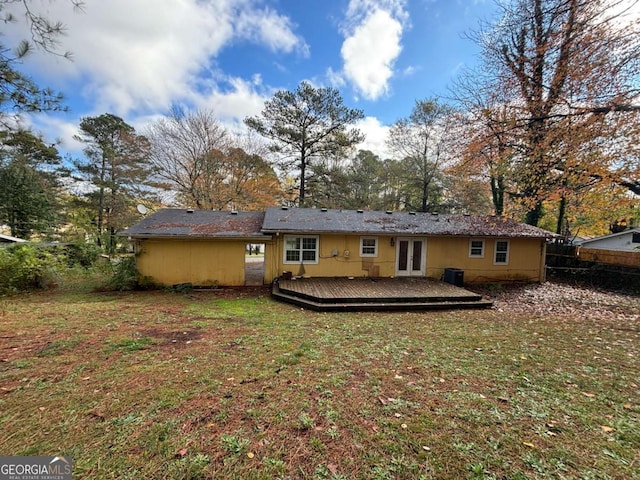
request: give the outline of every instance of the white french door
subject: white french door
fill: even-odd
[[[396,276],[424,276],[425,272],[425,267],[426,251],[424,239],[408,238],[398,238],[396,242]]]

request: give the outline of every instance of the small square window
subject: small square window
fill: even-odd
[[[377,257],[377,251],[378,239],[375,237],[361,237],[360,246],[360,257]]]
[[[469,256],[477,258],[484,258],[484,240],[470,240],[469,249]]]
[[[508,240],[496,240],[495,244],[495,248],[494,263],[497,264],[508,264],[509,244]]]

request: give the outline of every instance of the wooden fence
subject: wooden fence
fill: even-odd
[[[624,266],[640,268],[640,251],[636,252],[628,252],[609,250],[588,248],[580,247],[577,252],[577,256],[580,261],[587,262],[591,262],[612,265]]]

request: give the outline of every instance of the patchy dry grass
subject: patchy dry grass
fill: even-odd
[[[552,302],[531,300],[531,289],[498,292],[493,310],[410,313],[313,313],[272,301],[261,288],[249,291],[96,293],[75,289],[18,296],[0,300],[0,452],[15,455],[71,455],[74,460],[74,478],[403,479],[640,479],[640,300],[630,297],[581,296],[582,310],[565,298],[556,308]],[[534,287],[553,300],[553,285]]]

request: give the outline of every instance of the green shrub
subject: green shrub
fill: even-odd
[[[19,292],[52,287],[58,284],[59,278],[58,271],[61,263],[52,254],[45,250],[31,245],[17,244],[6,248],[0,248],[0,294]]]
[[[112,290],[123,291],[132,290],[138,287],[138,274],[135,263],[135,256],[122,257],[116,264],[115,263],[113,274],[107,283],[107,287]]]
[[[69,247],[67,251],[67,255],[69,266],[74,266],[78,265],[87,268],[94,266],[99,258],[101,250],[99,246],[93,243],[89,243],[82,241],[78,241]]]

